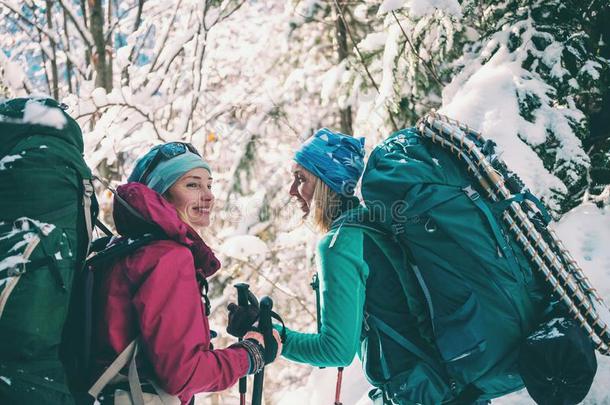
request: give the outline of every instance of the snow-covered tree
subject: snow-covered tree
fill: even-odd
[[[216,205],[214,221],[205,238],[221,255],[223,270],[211,281],[212,321],[218,328],[226,322],[224,305],[235,298],[234,282],[247,281],[258,295],[270,294],[286,322],[298,330],[315,330],[314,295],[308,284],[314,271],[315,235],[304,226],[298,227],[300,214],[288,196],[292,153],[301,141],[323,125],[366,138],[369,149],[396,129],[414,125],[421,115],[436,108],[473,126],[497,141],[505,159],[559,216],[585,199],[610,206],[610,9],[606,1],[514,0],[295,0],[280,2],[273,0],[88,0],[0,0],[0,96],[11,97],[43,92],[66,102],[84,130],[86,159],[97,175],[115,183],[125,180],[135,158],[155,143],[172,140],[189,140],[202,152],[214,170]],[[283,362],[272,367],[265,378],[267,398],[274,404],[273,392],[302,383],[310,368]],[[236,403],[234,390],[219,395],[218,403]],[[110,196],[100,187],[98,194],[108,215]],[[231,340],[222,335],[215,344],[221,347]]]
[[[560,214],[579,204],[585,189],[599,185],[587,177],[591,164],[591,159],[584,146],[591,135],[590,118],[601,109],[609,82],[608,70],[610,66],[608,56],[601,53],[600,45],[604,43],[598,31],[603,23],[595,16],[608,7],[600,2],[584,5],[579,2],[539,1],[463,2],[464,12],[473,14],[472,22],[481,37],[466,46],[463,57],[454,63],[457,73],[452,82],[443,92],[445,112],[461,117],[493,138],[506,150],[506,158],[556,213]]]

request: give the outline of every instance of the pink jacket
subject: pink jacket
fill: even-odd
[[[180,219],[172,205],[156,192],[139,183],[129,183],[118,188],[118,194],[147,220],[156,224],[164,231],[168,239],[153,242],[118,260],[108,269],[95,269],[94,350],[97,365],[103,368],[109,365],[114,359],[133,340],[140,335],[141,349],[146,355],[138,358],[139,368],[144,376],[154,373],[160,385],[170,394],[178,395],[183,404],[189,402],[195,393],[227,389],[248,372],[249,362],[246,350],[242,348],[211,349],[209,326],[202,301],[197,276],[207,277],[219,270],[220,264],[211,250],[193,229]],[[115,200],[113,213],[118,232],[124,237],[139,236],[151,227],[130,213]]]

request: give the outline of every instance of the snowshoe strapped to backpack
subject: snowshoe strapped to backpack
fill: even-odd
[[[0,342],[0,403],[72,403],[65,379],[65,372],[60,360],[60,345],[69,308],[73,280],[82,269],[91,238],[92,227],[97,213],[97,204],[91,182],[92,175],[83,158],[83,143],[81,129],[54,99],[19,98],[0,103]]]

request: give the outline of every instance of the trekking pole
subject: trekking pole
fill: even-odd
[[[320,334],[321,326],[320,290],[319,285],[319,278],[317,273],[315,273],[312,278],[310,285],[315,292],[316,302],[316,312],[317,330]],[[336,384],[335,399],[334,405],[343,405],[340,401],[340,395],[342,383],[342,376],[344,367],[338,367],[337,380]],[[326,367],[318,367],[322,369]]]
[[[269,349],[274,340],[272,324],[271,323],[271,317],[273,302],[271,298],[266,296],[260,300],[259,327],[259,331],[263,334],[265,342],[265,362],[274,358],[276,353],[271,352]],[[262,401],[264,378],[264,367],[255,375],[254,380],[252,399],[252,405],[261,405]]]
[[[334,405],[342,405],[341,401],[340,400],[341,387],[342,383],[342,376],[344,368],[345,367],[338,367],[337,381],[336,385],[335,400]]]
[[[238,302],[238,306],[248,306],[248,299],[249,285],[245,283],[239,283],[234,285],[237,290]],[[240,405],[246,405],[247,379],[247,375],[239,379],[239,385]],[[238,341],[242,342],[243,338],[238,338]]]

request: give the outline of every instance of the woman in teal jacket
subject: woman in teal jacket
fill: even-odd
[[[367,377],[372,384],[380,388],[370,394],[376,403],[412,404],[416,403],[466,405],[488,403],[479,399],[483,392],[474,385],[449,380],[436,360],[434,340],[425,300],[416,280],[409,279],[403,284],[396,274],[404,268],[403,252],[398,244],[388,234],[375,232],[375,223],[383,218],[375,218],[374,202],[368,201],[369,211],[362,207],[354,194],[355,186],[363,173],[364,140],[322,129],[306,141],[295,154],[290,194],[297,199],[305,216],[322,235],[317,250],[320,297],[319,329],[317,333],[303,333],[288,329],[282,355],[290,360],[321,367],[341,367],[349,365],[362,346],[363,363]],[[400,336],[406,336],[411,343],[434,357],[432,363],[415,355],[389,335],[380,335],[375,319],[380,319]],[[520,380],[506,383],[504,368],[494,365],[494,370],[501,369],[498,380],[493,372],[487,380],[480,380],[487,384],[509,386],[510,390],[521,386]],[[453,291],[450,286],[446,286],[447,291]]]
[[[364,169],[364,140],[322,129],[307,140],[295,154],[293,168],[293,180],[289,194],[297,199],[304,214],[323,235],[318,244],[317,257],[319,262],[320,300],[321,307],[318,334],[301,333],[288,329],[283,354],[289,360],[324,367],[349,365],[359,349],[368,270],[363,257],[363,234],[360,228],[346,227],[339,230],[333,228],[348,211],[359,206],[359,200],[354,195],[354,189]]]

